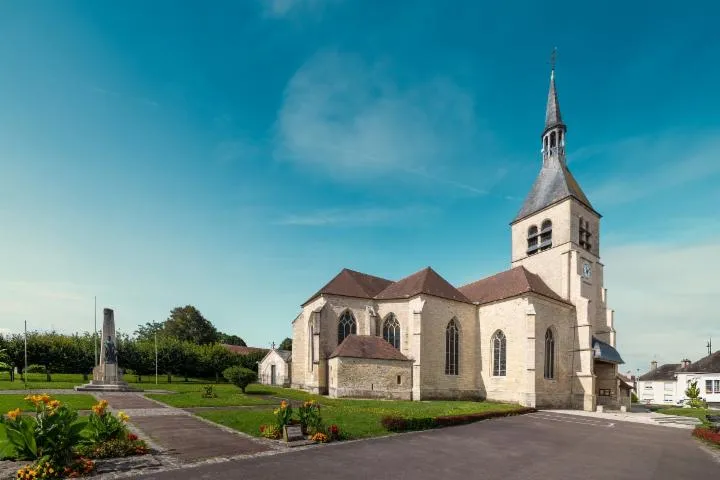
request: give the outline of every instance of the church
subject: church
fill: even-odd
[[[537,177],[516,217],[511,222],[511,262],[508,270],[463,286],[454,286],[430,267],[396,281],[344,269],[302,304],[302,311],[293,322],[291,381],[292,387],[335,397],[376,398],[416,400],[437,399],[483,399],[512,402],[527,406],[595,410],[598,405],[616,407],[624,402],[617,367],[624,362],[617,351],[612,309],[608,308],[600,251],[600,216],[566,165],[566,126],[561,117],[553,65],[541,142],[542,164]]]

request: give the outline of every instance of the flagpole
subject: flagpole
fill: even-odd
[[[156,332],[154,336],[155,342],[155,370],[156,382],[156,386],[158,383],[158,359],[157,340],[157,334]]]
[[[24,323],[24,363],[24,367],[23,376],[25,384],[25,388],[27,389],[27,320],[25,320]]]
[[[95,366],[98,366],[97,340],[97,298],[95,295],[94,300],[94,332],[93,336],[94,350],[94,358]]]

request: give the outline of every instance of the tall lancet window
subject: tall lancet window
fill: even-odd
[[[382,335],[384,339],[390,343],[394,347],[399,350],[400,348],[400,325],[397,319],[394,314],[390,313],[386,318],[383,324]]]
[[[454,318],[448,324],[446,328],[446,350],[445,375],[458,375],[459,351],[459,328]]]
[[[338,344],[342,343],[347,336],[357,333],[357,324],[355,318],[349,310],[347,310],[341,315],[338,327]]]
[[[492,336],[493,360],[493,376],[506,376],[506,338],[503,332],[499,330]]]
[[[555,377],[554,373],[555,359],[555,342],[553,332],[551,328],[548,328],[545,335],[545,348],[544,371],[544,378],[549,379],[554,379]]]

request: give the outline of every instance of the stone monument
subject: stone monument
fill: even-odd
[[[114,317],[114,313],[112,309],[106,308],[103,311],[104,316],[103,321],[99,365],[95,366],[93,370],[93,380],[88,384],[74,388],[78,391],[138,391],[127,384],[122,378],[122,371],[119,369],[117,359],[117,347]]]

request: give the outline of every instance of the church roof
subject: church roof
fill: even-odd
[[[430,267],[427,267],[422,270],[389,285],[381,292],[374,297],[380,300],[409,298],[419,294],[425,294],[466,303],[472,303],[466,296],[453,286]]]
[[[650,371],[639,377],[639,381],[662,381],[664,380],[671,381],[675,380],[674,373],[682,369],[682,364],[678,363],[679,364],[665,364]]]
[[[341,357],[392,360],[408,361],[408,358],[395,348],[387,341],[380,337],[372,335],[349,335],[335,349],[328,358]]]
[[[327,294],[363,298],[373,298],[384,289],[393,282],[389,280],[359,272],[345,268],[317,292],[308,299],[304,304],[322,294]]]
[[[561,302],[568,303],[557,294],[537,275],[526,270],[522,265],[494,275],[460,287],[459,291],[475,303],[484,304],[532,292]]]
[[[712,354],[705,357],[689,365],[685,370],[685,371],[693,373],[720,373],[720,349]]]
[[[546,109],[546,113],[545,126],[546,130],[558,125],[562,125],[562,121],[558,98],[555,83],[554,68],[551,73],[551,77]]]
[[[552,162],[555,164],[543,166],[513,223],[533,214],[558,202],[568,197],[572,197],[579,201],[591,210],[595,212],[589,200],[582,190],[577,181],[567,167],[559,162]]]

